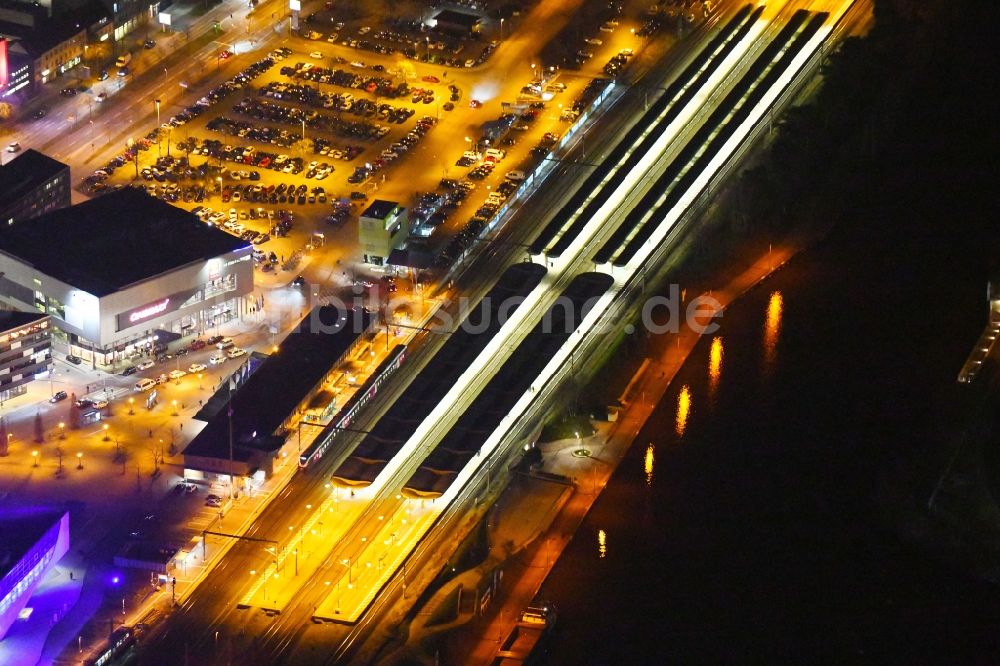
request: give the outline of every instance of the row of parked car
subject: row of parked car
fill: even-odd
[[[160,185],[154,183],[150,183],[143,186],[149,195],[171,203],[182,201],[187,203],[204,201],[208,194],[206,189],[203,185],[197,184],[182,186],[173,183]]]
[[[231,93],[246,87],[254,80],[270,69],[276,63],[275,59],[269,56],[255,62],[228,80],[214,88],[196,102],[169,119],[165,125],[176,127],[182,125],[196,117]],[[93,190],[109,178],[115,170],[136,159],[138,151],[147,150],[159,139],[161,128],[157,127],[136,142],[123,153],[113,158],[101,168],[85,179],[85,184]],[[291,54],[290,50],[283,48],[279,52]]]
[[[479,236],[509,197],[515,193],[528,174],[519,169],[506,172],[504,181],[491,191],[483,203],[461,229],[435,258],[435,267],[445,270],[454,263]],[[456,163],[457,166],[472,167],[467,175],[468,180],[459,181],[450,179],[442,179],[440,188],[450,191],[446,202],[453,201],[453,193],[460,190],[471,191],[475,188],[475,183],[469,181],[486,178],[507,155],[501,148],[491,148],[482,153],[466,150]],[[608,83],[607,79],[594,79],[588,83],[581,95],[575,100],[572,108],[577,115],[585,109]],[[531,151],[531,155],[538,159],[543,158],[560,139],[555,133],[547,132]],[[533,120],[540,109],[530,107],[517,117],[506,114],[500,117],[510,122],[513,129],[517,129],[517,123]],[[565,84],[551,90],[556,93],[565,91]]]
[[[437,122],[435,118],[428,116],[423,116],[409,133],[380,153],[379,157],[361,166],[356,167],[354,171],[347,179],[348,183],[354,184],[361,183],[375,173],[386,167],[404,154],[422,138],[426,133]]]
[[[364,140],[377,140],[389,132],[389,128],[365,121],[344,120],[333,114],[324,114],[314,110],[300,108],[267,100],[246,99],[232,108],[237,112],[262,121],[295,126],[300,126],[303,121],[307,126],[341,136]]]
[[[603,68],[604,73],[613,77],[617,76],[627,64],[633,54],[633,50],[629,48],[624,48],[607,62]]]
[[[389,77],[340,69],[332,69],[315,65],[311,63],[298,63],[294,66],[285,66],[281,68],[280,73],[290,78],[360,90],[390,99],[406,97],[409,93],[409,87],[405,82],[396,83]],[[374,65],[380,69],[374,71],[384,71],[384,67],[380,65]]]
[[[223,116],[216,116],[205,125],[208,130],[223,133],[231,136],[249,139],[255,141],[285,147],[290,146],[302,137],[285,129],[278,129],[267,126],[258,126],[247,121],[234,119]]]

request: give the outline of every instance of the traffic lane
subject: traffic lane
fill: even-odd
[[[155,126],[155,111],[152,100],[161,99],[161,114],[172,105],[185,106],[193,103],[205,90],[230,77],[252,62],[264,56],[278,38],[266,27],[252,34],[256,47],[247,54],[232,58],[217,72],[210,72],[198,86],[189,80],[191,72],[183,63],[197,62],[204,67],[209,60],[214,61],[215,41],[191,52],[186,49],[179,50],[172,59],[140,74],[129,75],[131,81],[111,84],[111,88],[122,84],[122,91],[128,90],[128,100],[141,99],[148,100],[149,112],[135,115],[135,108],[124,103],[108,105],[116,95],[102,104],[114,112],[103,114],[102,136],[106,137],[100,159],[86,159],[85,150],[92,143],[100,143],[78,136],[85,128],[77,127],[70,140],[80,145],[76,152],[67,155],[67,159],[78,160],[72,167],[86,171],[89,164],[91,170],[104,163],[112,156],[124,150],[124,140],[128,135],[143,136],[149,131],[133,125],[140,123]],[[53,144],[56,140],[65,141],[65,137],[56,136],[45,145]],[[164,76],[160,76],[160,65],[168,70]],[[180,86],[182,82],[189,84],[187,88]],[[189,97],[190,102],[183,102],[184,97]],[[95,127],[99,123],[95,117]]]

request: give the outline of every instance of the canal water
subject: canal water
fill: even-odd
[[[783,663],[997,663],[1000,645],[1000,597],[996,588],[931,555],[907,537],[901,514],[926,502],[926,481],[907,487],[907,471],[941,444],[941,404],[951,398],[957,371],[986,316],[985,275],[960,242],[857,235],[836,239],[802,256],[729,308],[716,335],[703,337],[542,588],[561,613],[546,662],[557,664]]]

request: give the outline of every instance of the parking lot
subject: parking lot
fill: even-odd
[[[308,39],[311,29],[269,52],[240,55],[224,61],[229,79],[198,97],[88,179],[87,184],[95,192],[136,182],[147,190],[254,244],[261,285],[284,286],[300,275],[299,258],[312,255],[318,260],[306,273],[306,282],[334,281],[328,288],[345,288],[371,269],[358,265],[356,217],[373,197],[395,200],[409,208],[412,232],[409,247],[423,251],[442,269],[466,247],[530,172],[543,160],[609,77],[620,74],[631,58],[633,37],[607,38],[591,48],[614,57],[603,69],[598,59],[573,74],[525,67],[503,50],[484,65],[436,67],[419,55],[413,59],[363,46],[358,39]],[[393,41],[390,26],[373,26],[364,34],[380,44]],[[136,154],[139,165],[128,162]]]

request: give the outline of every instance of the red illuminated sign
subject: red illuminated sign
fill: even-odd
[[[156,315],[163,313],[166,309],[171,299],[167,298],[159,302],[142,308],[138,310],[134,311],[129,314],[129,322],[134,323],[150,317]]]
[[[8,83],[8,72],[7,47],[7,42],[5,38],[0,38],[0,91],[3,91],[6,87]]]

